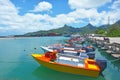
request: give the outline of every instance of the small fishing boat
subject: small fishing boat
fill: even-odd
[[[94,59],[95,57],[95,52],[91,49],[93,48],[87,49],[87,51],[88,52],[84,52],[86,49],[84,46],[83,48],[81,47],[75,47],[77,48],[71,47],[57,46],[40,46],[44,51],[45,52],[50,51],[48,52],[53,52],[53,50],[58,50],[59,53],[63,54],[67,54],[75,56],[81,56],[83,55],[87,57],[87,58]],[[80,50],[80,48],[84,49],[82,51],[82,52],[78,50]],[[80,54],[81,54],[82,55],[80,55]]]
[[[32,54],[32,57],[40,64],[48,68],[58,71],[68,73],[74,74],[87,76],[94,77],[98,77],[101,72],[106,68],[106,62],[101,60],[94,61],[96,60],[86,58],[82,59],[79,57],[71,57],[70,55],[68,56],[59,54],[61,55],[58,55],[58,53],[55,59],[57,59],[53,61],[52,59],[51,61],[51,58],[49,54],[53,54],[53,52],[47,52],[44,54]]]
[[[83,37],[74,37],[70,38],[71,39],[64,41],[67,43],[72,43],[83,44],[85,42],[85,38]]]

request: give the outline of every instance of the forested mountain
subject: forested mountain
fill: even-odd
[[[96,27],[89,23],[89,24],[81,28],[80,29],[81,32],[80,33],[84,34],[88,33],[92,33],[98,28]]]
[[[107,32],[107,36],[114,37],[120,37],[120,20],[118,21],[109,27]]]
[[[104,25],[97,27],[96,27],[91,24],[90,23],[83,27],[77,28],[71,26],[65,25],[64,26],[57,29],[46,30],[42,30],[34,32],[27,33],[23,35],[14,35],[18,37],[20,36],[24,36],[28,37],[33,36],[59,36],[65,34],[69,34],[69,35],[78,33],[81,34],[86,34],[93,33],[100,34],[106,36],[116,37],[120,37],[120,20],[115,23],[111,25]]]
[[[111,26],[108,24],[104,25],[99,26],[99,29],[107,29]]]
[[[65,25],[63,27],[56,29],[54,29],[46,31],[41,30],[36,32],[33,32],[29,33],[23,35],[25,36],[49,36],[54,35],[52,36],[56,35],[69,34],[71,34],[80,33],[80,34],[93,32],[93,31],[97,29],[97,28],[89,23],[89,24],[81,28],[75,28],[71,26]]]

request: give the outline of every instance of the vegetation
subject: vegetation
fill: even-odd
[[[103,25],[96,29],[94,33],[97,34],[98,34],[110,37],[120,37],[120,20],[118,21],[112,25]]]
[[[50,34],[60,35],[67,34],[74,34],[78,33],[82,34],[94,32],[92,31],[96,30],[96,27],[95,27],[90,24],[87,25],[81,28],[75,28],[71,26],[65,25],[63,27],[56,29],[54,29],[46,31],[41,31],[33,32],[25,34],[23,35],[26,36],[50,36],[48,35],[52,36]]]
[[[118,21],[112,25],[103,25],[98,27],[98,28],[94,26],[89,23],[89,24],[81,28],[75,28],[71,26],[65,25],[63,27],[56,29],[49,30],[45,31],[46,30],[42,30],[35,32],[33,32],[22,35],[14,35],[17,37],[21,37],[21,36],[25,37],[23,36],[29,37],[34,36],[32,37],[41,36],[58,36],[68,34],[68,35],[73,34],[79,33],[80,34],[86,34],[93,33],[102,35],[106,36],[115,37],[120,37],[120,20]]]
[[[120,20],[115,23],[116,24],[111,25],[109,29],[108,28],[107,36],[114,37],[120,37]]]
[[[94,26],[89,23],[89,24],[79,29],[82,31],[79,33],[86,34],[92,33],[98,28]]]
[[[106,30],[104,29],[99,28],[95,30],[95,34],[106,35]]]

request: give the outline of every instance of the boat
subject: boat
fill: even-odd
[[[83,37],[73,37],[65,41],[67,43],[72,43],[83,44],[85,42],[85,38]]]
[[[52,53],[53,55],[53,52],[47,52],[44,54],[32,54],[32,56],[40,65],[44,65],[43,66],[53,70],[63,72],[72,74],[81,75],[93,77],[98,77],[106,67],[107,65],[106,66],[106,61],[99,60],[95,61],[96,60],[86,58],[82,59],[79,57],[70,57],[70,54],[69,56],[61,55],[62,54],[58,55],[58,53],[55,61],[51,61],[51,57],[47,55]]]
[[[75,56],[86,56],[87,58],[94,59],[95,57],[95,52],[91,49],[87,49],[88,52],[78,52],[78,50],[82,47],[80,46],[75,48],[73,47],[68,47],[62,46],[58,45],[60,46],[40,46],[44,51],[45,52],[50,51],[48,52],[53,52],[53,50],[58,50],[59,53],[63,54],[67,54]],[[85,50],[85,46],[83,49]]]

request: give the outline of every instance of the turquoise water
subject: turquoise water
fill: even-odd
[[[97,78],[88,77],[84,76],[69,74],[55,71],[44,67],[37,63],[31,56],[32,53],[43,53],[42,49],[40,49],[40,46],[50,45],[52,44],[59,43],[63,43],[63,41],[67,38],[63,37],[36,37],[32,38],[17,38],[9,39],[11,38],[5,39],[0,39],[0,80],[120,80],[120,61],[114,61],[113,62],[114,58],[107,54],[103,51],[99,49],[96,49],[96,58],[102,59],[106,59],[108,61],[108,65],[104,72],[103,73],[104,77],[102,76],[100,76]]]

